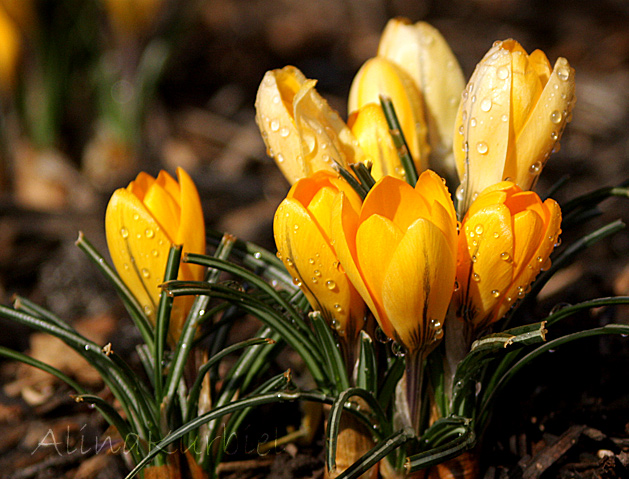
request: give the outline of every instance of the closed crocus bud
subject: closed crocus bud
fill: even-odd
[[[357,139],[361,148],[371,163],[371,175],[377,180],[386,175],[394,176],[401,179],[405,178],[404,170],[399,157],[398,151],[393,142],[387,121],[380,104],[371,103],[364,106],[358,111],[351,115],[347,122],[352,132]]]
[[[334,171],[335,162],[344,167],[354,162],[363,161],[363,155],[356,140],[343,120],[315,90],[316,81],[307,79],[300,70],[290,65],[279,70],[273,70],[266,73],[258,90],[255,104],[256,108],[256,120],[267,148],[268,153],[275,161],[284,175],[291,184],[320,170]]]
[[[427,131],[424,108],[422,97],[413,79],[401,68],[391,61],[383,57],[376,57],[369,60],[360,68],[351,85],[348,101],[348,110],[351,115],[359,111],[368,104],[380,104],[380,96],[389,97],[392,102],[411,155],[419,172],[427,168],[430,148],[427,139]]]
[[[456,167],[452,151],[453,139],[453,129],[461,94],[465,85],[465,80],[459,64],[447,42],[438,30],[426,22],[411,23],[403,18],[390,19],[382,34],[377,54],[394,62],[412,77],[423,96],[425,121],[428,127],[428,136],[431,150],[429,166],[438,173],[449,178],[456,178]]]
[[[177,168],[178,182],[163,170],[156,179],[142,171],[126,188],[117,189],[113,194],[107,207],[105,221],[108,248],[118,274],[143,307],[147,316],[154,322],[161,290],[159,286],[164,280],[165,269],[170,247],[174,244],[183,245],[183,252],[205,254],[205,231],[203,214],[197,189],[189,175],[183,169]],[[174,299],[169,328],[171,340],[177,340],[194,298],[189,296],[182,296]],[[203,279],[204,268],[198,265],[181,263],[178,280],[199,281]]]
[[[443,324],[455,283],[457,237],[455,212],[451,198],[441,178],[429,169],[420,175],[415,188],[401,180],[388,176],[382,178],[372,187],[360,209],[345,196],[337,198],[333,213],[332,228],[336,251],[346,273],[373,313],[384,332],[412,354],[431,351],[443,334]]]
[[[457,196],[460,202],[459,213],[464,213],[476,196],[487,187],[504,180],[512,181],[525,190],[530,189],[535,183],[548,157],[556,147],[566,124],[569,120],[574,102],[575,83],[573,70],[565,58],[559,58],[552,69],[545,54],[538,49],[529,55],[515,40],[497,41],[476,68],[463,94],[455,125],[454,151],[461,183]]]
[[[523,190],[512,182],[502,182],[485,189],[472,204],[463,221],[459,238],[459,247],[457,273],[458,288],[454,300],[458,316],[472,326],[474,331],[480,331],[492,323],[502,318],[516,301],[524,297],[531,283],[541,270],[550,267],[549,256],[558,242],[561,222],[561,211],[558,203],[551,199],[542,202],[536,193]]]
[[[320,170],[310,177],[301,179],[292,186],[286,198],[277,209],[274,220],[274,232],[278,253],[287,269],[306,296],[314,310],[320,311],[328,323],[342,336],[354,339],[363,323],[365,305],[346,275],[338,260],[331,234],[331,217],[332,207],[336,199],[341,196],[356,209],[360,209],[361,199],[338,174]]]

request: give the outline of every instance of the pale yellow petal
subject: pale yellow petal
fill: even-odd
[[[384,310],[395,331],[395,338],[412,352],[422,347],[431,348],[441,336],[446,313],[454,287],[455,273],[455,259],[441,231],[428,220],[418,218],[409,228],[395,249],[382,282],[382,298]]]

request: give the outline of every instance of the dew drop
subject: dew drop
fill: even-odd
[[[481,279],[479,274],[477,273],[473,273],[472,277],[475,282],[480,282]]]
[[[546,260],[541,267],[541,271],[545,271],[549,269],[550,268],[552,263],[550,259],[551,258],[547,258]]]
[[[285,257],[285,262],[287,266],[292,267],[293,265],[293,260],[291,258],[287,257],[286,259]]]
[[[139,213],[138,215],[137,213],[133,215],[133,219],[134,221],[138,221],[139,219]]]
[[[480,108],[482,111],[487,112],[491,110],[492,106],[492,102],[490,98],[486,98],[481,101]]]
[[[317,284],[318,283],[318,279],[316,277],[312,277],[311,280],[313,284]]]
[[[509,254],[510,253],[504,252],[500,254],[500,258],[504,261],[510,261],[511,258]]]
[[[480,224],[478,224],[475,228],[475,233],[480,236],[483,233],[484,229],[482,225]]]
[[[335,310],[336,311],[339,313],[342,313],[343,311],[343,309],[341,305],[337,303],[333,306]]]
[[[510,117],[506,114],[504,114],[501,116],[501,120],[504,122],[507,122],[509,118]]]
[[[277,120],[273,120],[270,125],[270,127],[271,131],[276,132],[280,129],[280,122]]]
[[[301,280],[299,278],[295,277],[294,277],[292,281],[294,285],[300,287],[302,284]]]
[[[151,306],[147,305],[146,304],[143,308],[144,312],[147,316],[151,316],[153,314],[153,310]]]
[[[288,128],[284,127],[280,129],[279,133],[281,137],[285,138],[289,136],[290,132],[290,131]]]
[[[333,290],[336,288],[336,284],[335,281],[331,280],[327,280],[329,281],[326,281],[326,286],[329,290]]]
[[[455,195],[458,201],[463,201],[465,194],[465,189],[463,183],[461,183],[457,188]]]
[[[459,291],[460,287],[459,283],[457,282],[459,281],[455,281],[454,285],[454,289],[452,290],[456,291],[454,292]]]
[[[380,327],[376,327],[375,333],[375,337],[378,342],[385,344],[391,341],[391,340],[384,332]]]
[[[154,237],[155,233],[152,229],[148,228],[145,231],[145,236],[150,239]]]
[[[404,357],[405,355],[405,351],[403,346],[396,342],[392,342],[391,346],[391,350],[396,357]]]
[[[472,263],[476,263],[477,259],[477,256],[475,255],[474,254],[471,258]]]
[[[478,142],[476,146],[477,152],[481,154],[486,154],[488,151],[488,147],[486,143],[484,142]]]
[[[536,161],[536,162],[530,165],[529,169],[529,173],[532,174],[537,174],[541,171],[542,167],[542,163],[540,161]]]
[[[120,230],[120,234],[125,240],[129,235],[129,233],[127,229],[123,227]]]
[[[156,258],[157,257],[159,256],[159,251],[155,249],[154,248],[151,252],[152,256]]]
[[[256,259],[261,259],[262,255],[261,252],[258,251],[253,254],[253,257]]]
[[[145,278],[149,278],[150,276],[150,272],[147,268],[143,268],[141,271],[142,276]]]
[[[557,110],[555,110],[551,113],[550,118],[551,122],[555,124],[560,124],[563,117],[561,112]]]
[[[284,161],[284,157],[282,153],[278,153],[275,157],[276,161],[279,163],[283,163]]]
[[[314,273],[315,276],[317,277],[321,277],[321,272],[319,270],[315,270]]]
[[[559,136],[557,132],[553,131],[552,133],[551,131],[551,139],[553,140],[557,140]]]
[[[477,121],[476,118],[471,118],[470,122],[470,126],[473,127],[474,127],[477,125]]]
[[[314,258],[309,258],[308,261],[310,264],[314,264],[315,262]]]
[[[494,232],[493,235],[494,238],[497,239],[501,236],[500,235],[498,232]]]
[[[497,290],[493,290],[492,289],[491,294],[494,298],[498,298],[500,296],[500,292]]]
[[[570,75],[569,69],[565,67],[561,67],[557,69],[557,75],[561,80],[566,81],[569,79]]]
[[[509,70],[506,66],[502,66],[497,69],[497,77],[502,80],[504,80],[508,78],[509,74]]]

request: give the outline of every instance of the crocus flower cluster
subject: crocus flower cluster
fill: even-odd
[[[320,311],[339,332],[355,334],[362,326],[365,304],[384,332],[411,353],[430,351],[443,335],[443,324],[449,309],[477,333],[504,316],[516,301],[524,296],[540,270],[549,265],[549,257],[560,235],[561,211],[554,199],[543,201],[530,189],[561,135],[574,103],[574,74],[565,59],[560,58],[553,69],[541,50],[528,55],[515,40],[497,41],[478,66],[465,89],[458,64],[442,36],[430,25],[395,19],[386,26],[377,56],[365,63],[356,76],[349,93],[349,128],[314,90],[314,84],[293,67],[267,73],[257,94],[257,120],[268,149],[293,186],[275,216],[275,234],[279,255],[315,309]],[[414,187],[403,181],[405,177],[378,97],[386,96],[392,99],[409,151],[421,176]],[[359,162],[369,165],[376,181],[363,201],[333,169]],[[451,196],[442,177],[453,171],[456,163],[460,184],[457,194],[460,223]]]

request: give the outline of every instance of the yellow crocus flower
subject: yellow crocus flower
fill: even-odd
[[[513,181],[526,191],[533,186],[550,154],[556,146],[570,117],[575,98],[574,93],[575,88],[574,71],[565,58],[559,58],[552,69],[545,54],[538,49],[528,55],[518,42],[510,39],[496,42],[477,66],[463,94],[455,125],[454,153],[461,182],[457,197],[460,201],[459,212],[463,213],[479,193],[489,186],[504,180]]]
[[[438,30],[426,22],[411,23],[407,18],[393,18],[387,23],[380,40],[377,54],[394,62],[412,77],[423,97],[424,103],[424,115],[427,126],[430,146],[430,156],[429,167],[437,172],[450,178],[456,178],[456,167],[452,151],[453,139],[452,133],[462,91],[465,86],[465,80],[459,64],[447,42]]]
[[[413,79],[401,68],[391,61],[383,57],[376,57],[369,60],[360,69],[351,84],[348,101],[348,110],[351,115],[359,111],[367,105],[374,104],[379,105],[381,95],[390,98],[393,104],[411,155],[419,173],[428,167],[428,157],[430,149],[427,139],[427,130],[422,97]],[[373,163],[377,162],[380,158],[372,158]]]
[[[458,316],[479,331],[503,317],[517,300],[524,297],[531,283],[542,269],[550,266],[549,256],[558,242],[561,222],[561,211],[558,203],[551,199],[542,202],[536,193],[523,190],[513,182],[502,182],[485,189],[472,204],[463,220],[459,237],[457,275],[458,289],[455,294],[454,303]]]
[[[403,181],[390,176],[383,177],[372,187],[360,209],[344,195],[337,198],[334,207],[332,223],[335,250],[347,275],[373,313],[384,332],[412,354],[429,351],[443,335],[443,323],[454,288],[457,244],[456,216],[451,198],[441,178],[429,169],[420,175],[415,188]]]
[[[274,232],[278,253],[287,269],[306,296],[314,310],[320,311],[328,323],[342,336],[354,338],[360,329],[363,321],[365,305],[341,267],[335,251],[334,241],[331,232],[331,213],[334,202],[341,196],[354,208],[360,208],[361,200],[357,194],[338,174],[325,171],[317,171],[310,177],[299,180],[291,188],[286,198],[277,209],[274,219]]]
[[[168,253],[172,244],[183,245],[183,252],[205,254],[205,230],[203,214],[199,195],[191,177],[181,168],[177,168],[178,181],[162,170],[156,178],[142,172],[125,188],[120,188],[114,192],[107,207],[105,221],[107,243],[112,260],[119,275],[143,307],[147,316],[154,322],[161,290],[159,286],[163,281]],[[194,298],[187,296],[175,297],[169,328],[171,340],[177,339]],[[204,268],[198,265],[181,263],[178,280],[203,280]]]
[[[306,78],[300,70],[291,66],[287,66],[282,69],[269,71],[265,75],[258,90],[255,104],[256,108],[256,120],[267,148],[268,153],[275,161],[284,175],[291,184],[320,170],[334,171],[335,162],[344,167],[364,159],[358,143],[345,123],[340,117],[315,90],[316,81]]]

